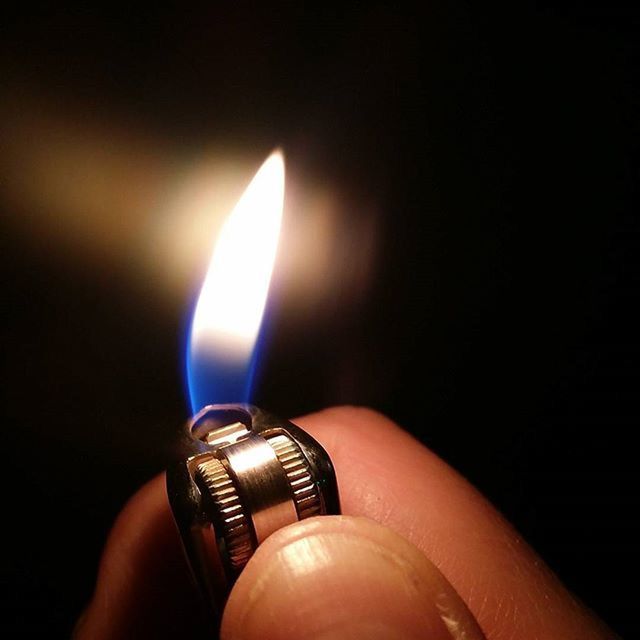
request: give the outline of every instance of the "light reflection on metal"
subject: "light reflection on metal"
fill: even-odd
[[[242,402],[248,399],[252,374],[252,358],[260,329],[279,238],[284,198],[284,159],[281,152],[275,151],[262,165],[224,224],[218,236],[211,260],[194,312],[187,349],[187,376],[192,412],[196,412],[206,405],[217,401]]]

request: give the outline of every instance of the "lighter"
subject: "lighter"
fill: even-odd
[[[275,531],[289,524],[312,516],[339,513],[340,507],[335,472],[328,454],[311,436],[299,427],[253,406],[252,405],[211,405],[204,408],[188,423],[181,442],[179,460],[167,470],[167,487],[169,499],[192,573],[202,596],[211,624],[217,624],[226,598],[237,577],[259,544]]]

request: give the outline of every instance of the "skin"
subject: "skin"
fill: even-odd
[[[341,406],[295,420],[324,446],[336,465],[344,516],[316,518],[294,524],[275,533],[261,545],[239,578],[226,604],[220,636],[227,640],[254,640],[360,638],[427,638],[435,640],[530,640],[553,639],[599,640],[616,637],[568,591],[502,516],[459,474],[384,416],[366,409]],[[104,551],[94,597],[75,629],[76,639],[202,637],[204,630],[167,501],[162,476],[143,487],[128,503],[116,521]]]

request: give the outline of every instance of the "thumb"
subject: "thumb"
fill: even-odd
[[[337,639],[417,638],[433,640],[482,640],[486,638],[462,599],[435,566],[416,548],[391,530],[365,518],[336,516],[310,519],[290,526],[275,533],[259,548],[241,575],[230,596],[223,618],[221,635],[224,640]]]

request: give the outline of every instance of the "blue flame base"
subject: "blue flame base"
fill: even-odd
[[[249,401],[253,375],[253,365],[252,361],[241,363],[231,363],[227,361],[218,361],[210,357],[206,358],[197,358],[190,360],[187,370],[187,378],[192,415],[196,413],[206,405],[218,403],[245,403]]]

